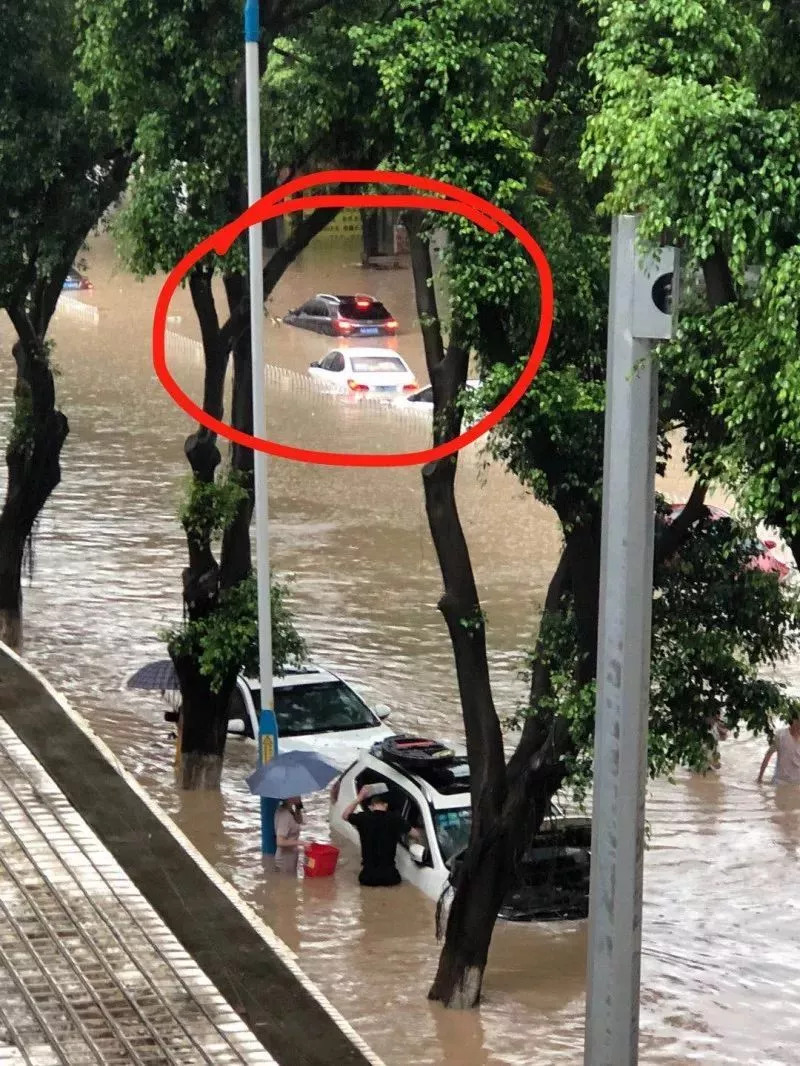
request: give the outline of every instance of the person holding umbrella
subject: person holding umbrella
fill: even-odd
[[[303,807],[300,797],[324,789],[341,771],[311,750],[292,750],[277,755],[248,776],[247,783],[252,794],[281,801],[275,813],[274,824],[276,843],[275,866],[279,871],[296,874],[301,851],[300,832],[303,821]]]
[[[275,856],[275,868],[281,872],[296,874],[299,860],[301,846],[300,837],[300,830],[303,823],[303,805],[299,796],[293,796],[280,802],[275,814],[274,823],[277,848]]]

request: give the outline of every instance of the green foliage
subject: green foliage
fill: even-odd
[[[735,522],[706,520],[696,524],[680,554],[656,571],[654,583],[649,750],[649,766],[652,777],[671,775],[680,765],[701,772],[707,770],[711,746],[710,723],[718,717],[737,735],[742,728],[758,734],[771,733],[775,719],[790,720],[800,703],[787,697],[781,685],[763,678],[762,669],[800,650],[800,606],[797,593],[789,590],[772,575],[752,567],[756,538],[750,529]],[[569,722],[574,749],[568,760],[568,785],[583,799],[591,783],[594,733],[595,685],[576,686],[575,667],[578,656],[574,616],[570,607],[564,613],[545,617],[538,640],[539,653],[551,672],[551,690],[534,709],[524,705],[505,725],[516,727],[528,713],[557,712]],[[657,537],[664,525],[657,523]]]
[[[245,172],[244,102],[236,90],[236,80],[242,61],[241,12],[223,0],[179,0],[156,4],[146,0],[109,0],[100,5],[90,0],[76,0],[80,31],[78,54],[82,73],[80,91],[85,104],[93,110],[105,108],[116,134],[132,140],[139,156],[125,203],[114,224],[127,265],[140,276],[168,270],[195,244],[241,212],[241,179]],[[244,243],[240,240],[231,254],[231,264],[244,265]],[[230,179],[236,175],[240,195]]]
[[[119,246],[129,267],[141,277],[170,269],[196,243],[240,214],[245,204],[246,144],[241,8],[224,0],[173,0],[155,5],[150,0],[76,0],[81,22],[82,98],[93,107],[107,107],[115,130],[133,138],[139,155],[128,197],[115,223]],[[349,30],[353,19],[368,18],[379,6],[374,1],[356,11],[339,0],[306,16],[304,4],[289,1],[266,24],[264,38],[267,66],[262,88],[262,167],[265,192],[276,183],[282,169],[312,169],[336,162],[343,166],[361,164],[377,133],[368,120],[353,121],[353,115],[366,112],[375,87],[353,70]],[[246,237],[242,236],[224,258],[224,271],[233,273],[246,268]],[[218,256],[210,255],[204,264],[211,269],[223,269]]]
[[[210,541],[221,536],[232,522],[249,493],[245,484],[245,475],[240,472],[230,470],[209,483],[193,477],[189,480],[187,493],[179,517],[182,525],[188,535],[201,542]]]
[[[258,638],[257,585],[254,577],[249,577],[236,585],[221,592],[214,611],[200,619],[184,621],[181,625],[160,634],[167,644],[170,655],[174,657],[190,655],[198,662],[201,673],[209,679],[211,691],[218,692],[231,677],[242,671],[253,677],[258,673]],[[308,654],[305,642],[296,629],[288,600],[289,586],[272,578],[270,588],[273,673],[281,677],[287,667],[302,664]]]
[[[545,360],[530,390],[490,437],[489,448],[540,500],[555,508],[565,530],[598,514],[602,482],[609,246],[608,227],[596,208],[628,211],[644,207],[652,235],[679,223],[693,263],[738,226],[740,240],[724,244],[741,276],[755,249],[775,263],[781,225],[776,190],[786,187],[790,214],[795,196],[794,112],[782,99],[779,113],[762,123],[753,102],[760,76],[775,99],[783,85],[764,35],[767,17],[759,4],[665,0],[556,5],[453,0],[431,7],[420,0],[402,0],[391,23],[354,30],[357,63],[376,67],[379,89],[375,107],[395,131],[391,165],[454,182],[504,207],[534,234],[549,258],[556,296],[554,328]],[[651,771],[664,774],[680,764],[699,766],[708,758],[708,717],[719,714],[762,732],[787,706],[780,688],[759,679],[761,669],[797,648],[797,604],[772,578],[747,568],[749,531],[695,528],[675,570],[656,576],[661,595],[654,603]],[[795,274],[787,261],[769,299],[786,301],[771,315],[783,332],[764,333],[745,370],[738,355],[743,339],[725,315],[710,319],[695,285],[686,285],[693,302],[677,342],[662,352],[659,461],[669,456],[669,431],[683,428],[696,469],[742,475],[742,448],[726,451],[715,434],[717,420],[749,408],[754,426],[770,421],[762,408],[780,393],[791,426],[796,415],[797,361],[789,362],[789,345],[796,332]],[[539,317],[538,287],[529,261],[508,236],[489,237],[464,220],[435,221],[449,231],[446,265],[452,307],[477,355],[483,387],[462,400],[469,415],[494,407],[506,395],[527,359]],[[574,785],[585,788],[591,773],[595,686],[576,687],[576,621],[570,611],[545,621],[542,637],[552,690],[536,710],[556,712],[568,719],[575,749],[569,771]],[[780,468],[773,444],[761,444],[762,484]],[[554,86],[542,82],[554,65],[561,73]],[[565,40],[553,47],[559,25],[569,27]],[[750,394],[735,401],[737,386]],[[752,492],[748,504],[765,499]]]
[[[28,460],[32,455],[35,442],[35,425],[33,411],[33,405],[29,388],[23,384],[16,390],[11,429],[8,442],[8,450],[24,455]]]
[[[32,0],[26,4],[3,5],[0,63],[3,73],[0,104],[0,306],[25,306],[28,296],[60,270],[66,271],[105,207],[104,192],[112,167],[111,162],[117,145],[102,111],[86,113],[75,90],[76,71],[73,56],[76,41],[73,0]]]
[[[800,58],[800,11],[787,0],[765,4],[743,0],[666,0],[645,4],[616,0],[597,5],[603,16],[601,37],[589,61],[596,83],[597,112],[589,121],[584,157],[587,173],[611,178],[605,207],[614,211],[643,210],[645,231],[655,236],[666,228],[683,240],[690,268],[715,253],[730,264],[736,286],[733,303],[715,314],[698,305],[689,308],[679,340],[665,351],[667,372],[694,376],[695,399],[703,398],[707,425],[688,425],[694,467],[704,475],[721,478],[751,513],[780,528],[800,546],[800,385],[797,350],[800,195],[800,113],[797,106],[796,72]],[[762,268],[754,293],[746,267]]]

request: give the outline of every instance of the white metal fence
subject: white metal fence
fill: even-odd
[[[73,296],[62,294],[59,298],[56,307],[55,313],[67,314],[71,317],[77,318],[95,325],[99,323],[100,314],[99,309],[95,306],[84,302]]]
[[[334,393],[325,392],[309,374],[273,364],[266,364],[266,377],[272,387],[283,392],[303,392],[313,395],[315,399],[335,405],[342,402],[342,397]],[[378,414],[384,419],[390,418],[399,421],[407,421],[424,428],[430,426],[430,412],[424,408],[420,409],[410,404],[398,404],[372,397],[359,397],[358,404],[360,411]],[[201,361],[203,357],[202,346],[200,342],[167,329],[165,343],[167,356],[189,357]]]

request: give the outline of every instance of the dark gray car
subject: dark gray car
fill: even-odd
[[[343,295],[317,294],[314,298],[283,316],[283,323],[330,336],[345,337],[376,336],[395,336],[398,332],[398,323],[382,303],[374,297],[363,295]]]

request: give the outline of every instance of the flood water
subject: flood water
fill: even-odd
[[[26,654],[68,698],[198,847],[299,956],[302,966],[389,1066],[510,1066],[582,1063],[586,932],[584,926],[497,926],[480,1013],[456,1014],[428,1004],[424,995],[435,968],[434,905],[408,885],[386,893],[359,890],[356,854],[344,851],[335,879],[296,881],[270,876],[260,856],[258,810],[243,781],[256,760],[253,741],[229,740],[222,795],[181,794],[172,779],[173,749],[161,699],[127,692],[124,681],[140,664],[165,654],[156,632],[180,616],[180,574],[186,552],[176,517],[187,470],[181,444],[192,425],[165,394],[152,373],[149,342],[152,311],[160,281],[136,283],[116,265],[108,238],[97,238],[88,259],[95,291],[81,298],[100,309],[96,325],[64,311],[54,326],[59,397],[72,429],[63,456],[63,480],[37,531],[34,582],[26,592]],[[796,893],[800,815],[799,791],[754,785],[763,744],[744,737],[724,743],[722,773],[704,780],[687,774],[652,785],[647,809],[653,837],[646,856],[643,952],[642,1063],[791,1066],[800,1044],[800,939]],[[292,601],[315,661],[336,669],[374,701],[391,705],[394,726],[457,739],[461,731],[449,640],[436,606],[440,581],[426,526],[418,469],[360,471],[270,462],[271,547],[277,571],[296,574]],[[458,481],[459,501],[487,617],[497,707],[510,711],[525,692],[519,671],[560,545],[553,516],[473,449],[462,459]],[[343,451],[410,450],[427,445],[426,422],[319,398],[308,389],[269,385],[270,435],[287,443]],[[406,327],[395,345],[425,382],[421,346],[412,331],[413,309],[409,270],[364,272],[357,265],[358,249],[308,252],[276,291],[270,309],[277,316],[317,291],[372,291]],[[328,339],[271,323],[265,330],[270,362],[301,371],[333,345]],[[0,322],[0,401],[6,434],[13,382],[8,322]],[[172,370],[187,392],[200,396],[201,364],[186,352],[169,359]],[[197,336],[188,294],[180,292],[171,309],[170,331]],[[326,839],[326,804],[319,797],[309,802],[309,837]],[[665,486],[675,499],[686,491],[686,480],[676,470]],[[790,664],[782,672],[800,685],[800,664]]]

